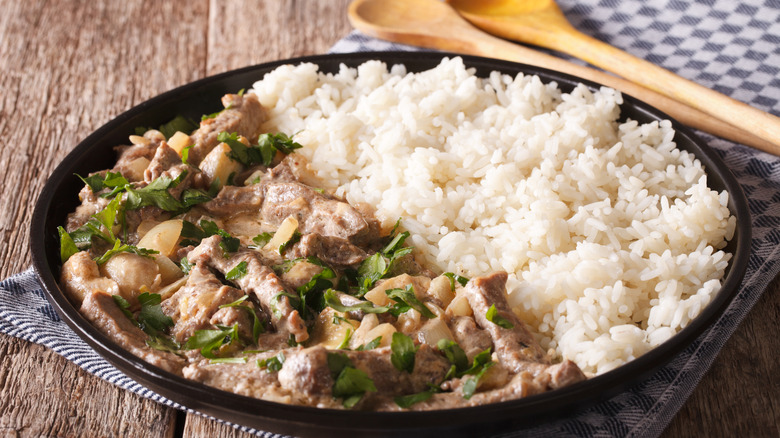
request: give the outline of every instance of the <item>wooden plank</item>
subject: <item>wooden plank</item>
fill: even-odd
[[[132,393],[98,379],[44,347],[0,334],[0,394],[0,436],[82,436],[86,437],[99,436],[167,437],[173,436],[176,414],[175,410],[139,397]]]
[[[309,0],[271,1],[252,3],[239,0],[212,0],[209,12],[208,65],[207,71],[209,75],[259,63],[300,56],[325,53],[336,42],[347,35],[353,29],[348,21],[346,11],[350,0],[334,0],[313,2]]]
[[[88,134],[113,117],[137,103],[161,92],[199,77],[205,73],[205,48],[207,5],[206,1],[168,2],[129,0],[120,2],[42,1],[17,2],[12,0],[0,0],[0,72],[0,143],[1,187],[0,214],[0,277],[20,272],[31,266],[27,246],[29,222],[35,200],[48,175],[69,150]],[[47,349],[15,338],[0,335],[0,431],[1,435],[42,436],[117,436],[156,437],[173,436],[176,411],[122,390],[91,375]],[[170,52],[173,46],[193,49]]]

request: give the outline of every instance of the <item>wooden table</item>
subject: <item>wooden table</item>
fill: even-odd
[[[0,219],[0,278],[26,270],[31,264],[27,243],[29,220],[37,196],[51,170],[86,135],[125,110],[157,94],[202,77],[245,66],[283,58],[322,53],[352,30],[345,13],[349,0],[242,1],[238,0],[190,0],[185,2],[129,0],[93,2],[75,1],[0,0],[0,166],[4,171],[1,176]],[[0,436],[101,436],[168,437],[240,436],[245,434],[225,425],[159,405],[104,382],[41,346],[0,334]],[[663,435],[668,436],[780,436],[780,367],[776,358],[780,343],[775,321],[780,321],[780,296],[777,279],[726,345],[714,365]]]

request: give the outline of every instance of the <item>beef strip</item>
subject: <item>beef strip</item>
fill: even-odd
[[[65,228],[69,232],[74,231],[89,221],[93,215],[104,209],[111,200],[97,196],[88,185],[85,185],[78,194],[82,204],[76,208],[74,212],[68,214]]]
[[[490,334],[479,328],[471,317],[463,316],[458,316],[446,320],[448,326],[455,339],[454,339],[464,351],[470,362],[479,353],[493,346],[493,342]]]
[[[473,311],[475,320],[480,327],[488,332],[493,340],[495,351],[502,362],[516,373],[525,370],[527,362],[532,362],[550,364],[547,356],[535,340],[525,324],[511,310],[506,300],[505,286],[508,275],[504,272],[497,272],[487,276],[474,278],[464,287],[464,292]],[[486,315],[491,305],[495,305],[498,315],[511,323],[514,327],[507,329],[503,328],[487,319]]]
[[[285,357],[284,367],[278,372],[270,371],[257,365],[257,361],[267,359],[275,356],[280,352],[276,350],[248,356],[246,364],[212,364],[207,360],[203,360],[192,363],[183,369],[184,377],[224,390],[247,396],[281,403],[330,408],[341,408],[341,402],[330,396],[330,392],[323,389],[316,391],[305,391],[305,385],[323,386],[328,384],[332,385],[332,380],[329,374],[321,376],[324,380],[295,381],[295,376],[309,374],[306,369],[301,369],[294,358],[296,349],[288,349],[281,352]],[[303,392],[298,389],[304,387]]]
[[[183,164],[181,158],[176,151],[169,146],[165,141],[162,141],[156,150],[152,160],[151,161],[144,174],[144,178],[147,183],[150,183],[159,177],[162,176],[164,172],[174,166]]]
[[[252,212],[257,213],[263,204],[265,192],[265,186],[258,184],[241,187],[237,186],[224,186],[220,191],[215,198],[198,206],[216,217],[230,217],[241,214]]]
[[[295,243],[290,250],[290,256],[295,257],[316,257],[328,265],[340,268],[354,266],[360,263],[368,257],[368,253],[361,248],[350,243],[346,240],[338,237],[328,236],[313,233],[303,235],[299,242]]]
[[[233,302],[245,295],[242,291],[222,284],[208,269],[203,263],[197,263],[191,270],[186,283],[168,299],[162,303],[162,311],[173,319],[175,324],[171,331],[172,336],[180,343],[185,342],[196,330],[215,329],[215,323],[221,323],[227,326],[233,326],[218,319],[211,321],[219,310],[219,306]],[[252,329],[251,322],[245,312],[240,312],[243,316],[239,315],[235,323],[239,323],[239,331],[250,336],[243,336],[243,341],[252,340]]]
[[[222,103],[225,109],[216,116],[202,121],[199,128],[191,135],[194,145],[189,151],[188,162],[196,167],[219,142],[217,138],[220,132],[231,133],[235,132],[249,139],[251,143],[256,142],[260,126],[267,118],[266,112],[255,95],[251,94],[240,96],[236,94],[228,94],[222,97]]]
[[[114,281],[108,278],[101,276],[98,265],[91,257],[88,251],[81,251],[71,256],[63,265],[61,273],[60,281],[64,286],[64,290],[71,300],[77,303],[81,303],[87,296],[94,292],[104,292],[110,295],[120,295],[120,290],[118,284]]]
[[[390,411],[400,411],[404,410],[419,411],[435,410],[477,406],[522,398],[546,392],[546,383],[527,372],[523,372],[514,375],[508,383],[500,387],[476,393],[468,399],[464,398],[461,385],[457,391],[437,393],[427,400],[413,405],[407,409],[402,409],[395,404],[392,399],[386,399],[380,406],[381,410]],[[466,376],[464,380],[471,377]]]
[[[150,161],[152,161],[159,146],[164,139],[161,133],[158,135],[151,135],[145,136],[146,143],[142,143],[129,146],[120,146],[116,148],[119,158],[111,171],[120,173],[132,182],[139,180],[135,178],[136,173],[133,162],[140,158]]]
[[[148,336],[127,317],[118,306],[110,294],[100,291],[95,291],[86,295],[80,309],[81,313],[94,325],[112,340],[136,356],[151,364],[173,373],[180,374],[185,363],[183,358],[171,353],[153,349],[146,344]]]
[[[280,182],[267,184],[265,192],[265,197],[261,209],[261,215],[264,221],[274,224],[279,224],[289,216],[293,216],[298,220],[299,226],[298,230],[303,234],[316,233],[325,236],[339,237],[357,245],[366,245],[379,240],[379,234],[359,212],[347,203],[325,195],[304,184],[297,182]]]
[[[399,395],[418,393],[429,389],[429,385],[439,385],[451,367],[450,362],[430,346],[426,344],[421,344],[416,354],[414,367],[412,373],[397,370],[391,361],[390,347],[384,347],[371,350],[357,351],[343,351],[357,368],[367,373],[374,383],[379,393]]]
[[[497,272],[484,277],[478,277],[471,280],[463,290],[474,313],[474,318],[478,325],[488,332],[493,340],[495,351],[504,366],[516,373],[526,371],[532,373],[535,377],[547,379],[544,384],[553,389],[568,385],[586,379],[585,375],[573,362],[566,360],[560,364],[550,365],[549,359],[535,339],[523,321],[518,318],[511,310],[506,300],[505,286],[507,278],[507,274],[503,272]],[[498,315],[511,323],[514,327],[507,329],[487,320],[486,314],[491,305],[495,305]]]
[[[219,236],[212,236],[202,240],[201,244],[188,254],[188,258],[191,263],[203,263],[225,274],[243,261],[247,262],[247,273],[240,278],[233,280],[242,290],[255,296],[266,314],[271,315],[271,322],[278,332],[292,334],[297,342],[302,342],[309,338],[308,332],[304,321],[285,294],[296,295],[288,289],[270,267],[266,266],[258,252],[242,248],[237,252],[225,255],[219,244],[223,238]]]
[[[377,393],[367,392],[362,403],[363,409],[373,404],[372,397],[387,395],[395,396],[420,392],[429,389],[429,385],[439,385],[450,368],[450,363],[428,345],[421,345],[416,355],[413,372],[399,371],[392,363],[390,357],[390,347],[362,351],[340,350],[330,351],[321,346],[315,346],[305,349],[285,351],[286,360],[282,369],[279,373],[279,381],[284,387],[309,396],[330,396],[334,381],[328,365],[328,354],[343,354],[347,356],[354,367],[366,373],[377,389]]]

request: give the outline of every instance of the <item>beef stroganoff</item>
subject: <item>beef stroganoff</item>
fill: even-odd
[[[332,408],[376,410],[425,410],[477,405],[523,397],[570,385],[626,363],[669,338],[699,313],[718,289],[731,255],[722,251],[736,226],[727,208],[728,194],[707,188],[705,171],[692,154],[676,149],[670,123],[618,122],[621,95],[610,88],[592,92],[582,85],[567,94],[533,76],[494,74],[480,79],[456,57],[427,72],[413,73],[375,61],[327,75],[311,64],[279,66],[247,91],[223,97],[224,110],[204,116],[197,124],[179,117],[156,129],[140,128],[119,151],[115,167],[85,176],[80,205],[60,230],[62,260],[61,284],[83,315],[119,345],[155,366],[220,389],[276,402]]]

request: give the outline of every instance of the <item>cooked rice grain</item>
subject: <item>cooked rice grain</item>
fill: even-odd
[[[294,133],[314,171],[335,191],[352,203],[364,202],[376,206],[378,218],[389,228],[401,216],[420,258],[441,270],[472,277],[500,269],[510,273],[509,294],[514,310],[538,332],[541,345],[555,350],[556,356],[572,359],[586,372],[598,374],[617,367],[661,343],[688,324],[719,290],[730,255],[720,250],[734,234],[735,220],[727,210],[728,194],[709,190],[704,169],[694,155],[676,148],[671,122],[619,123],[621,93],[605,87],[594,93],[582,85],[565,94],[553,83],[543,84],[538,77],[520,74],[514,77],[495,72],[480,79],[457,58],[443,60],[435,69],[415,74],[407,73],[403,66],[388,67],[380,61],[367,62],[356,69],[343,66],[337,74],[320,74],[315,65],[281,66],[254,85],[253,91],[271,111],[265,131]]]

